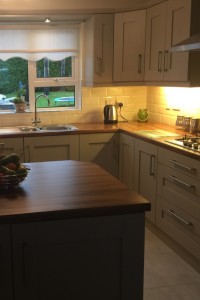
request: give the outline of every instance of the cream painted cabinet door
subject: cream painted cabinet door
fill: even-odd
[[[144,81],[144,62],[145,40],[145,28],[146,14],[146,10],[138,10],[140,11],[135,11],[115,14],[114,31],[114,82],[125,81]]]
[[[189,52],[169,53],[168,49],[172,46],[182,41],[190,36],[190,27],[191,5],[191,0],[169,0],[167,3],[167,8],[166,31],[165,45],[164,60],[164,80],[167,81],[173,80],[174,81],[187,81],[188,79],[189,56]]]
[[[45,161],[68,160],[79,160],[79,135],[59,135],[57,136],[48,136],[26,137],[24,138],[25,160],[27,162],[40,162]]]
[[[163,61],[164,57],[163,56],[165,44],[165,34],[166,12],[166,2],[160,4],[147,9],[146,30],[146,38],[145,61],[145,81],[163,81]]]
[[[118,137],[119,137],[117,133],[98,133],[96,134],[81,134],[80,137],[80,161],[84,161],[96,163],[116,177],[118,178],[118,168],[119,152]]]
[[[152,7],[147,10],[146,35],[145,65],[145,81],[152,81],[169,82],[171,81],[184,82],[188,80],[189,65],[189,53],[187,52],[170,53],[169,48],[174,45],[190,36],[191,3],[191,0],[170,0]]]
[[[126,134],[120,133],[120,137],[119,160],[119,179],[125,184],[132,190],[134,189],[134,143],[134,139],[133,137]]]
[[[8,154],[15,153],[19,155],[20,157],[21,162],[25,161],[24,160],[24,153],[23,142],[23,138],[19,138],[20,137],[16,138],[0,138],[0,154]]]
[[[85,23],[84,28],[85,28],[84,35],[84,80],[86,85],[90,86],[107,83],[112,83],[113,79],[113,35],[114,27],[113,14],[98,14],[93,16]]]
[[[156,209],[156,189],[157,177],[156,179],[157,171],[157,146],[147,142],[137,139],[135,139],[135,159],[134,168],[135,172],[134,177],[134,189],[151,203],[151,211],[145,214],[147,219],[154,223],[155,223],[156,217],[155,213]]]

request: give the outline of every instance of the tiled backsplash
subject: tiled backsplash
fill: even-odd
[[[175,88],[153,87],[124,87],[119,87],[82,88],[82,109],[59,112],[39,112],[38,114],[41,120],[42,124],[82,123],[103,122],[103,109],[106,102],[114,105],[115,101],[124,103],[121,112],[123,117],[130,121],[137,120],[137,113],[140,108],[148,108],[149,116],[149,120],[174,126],[177,115],[185,115],[200,118],[200,88]],[[31,121],[34,116],[33,113],[28,112],[24,113],[4,113],[0,114],[0,126],[31,125]],[[119,121],[123,121],[122,120],[119,116]]]

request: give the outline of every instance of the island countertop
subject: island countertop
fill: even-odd
[[[98,216],[122,214],[139,213],[150,210],[150,203],[141,196],[128,189],[124,184],[97,165],[92,163],[75,161],[54,161],[52,162],[47,162],[29,163],[28,165],[31,169],[26,180],[22,183],[20,187],[12,190],[1,190],[0,197],[0,223],[11,223],[47,220],[67,218],[94,217]]]

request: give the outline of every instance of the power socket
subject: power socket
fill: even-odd
[[[123,107],[123,103],[121,102],[119,103],[118,104],[118,105],[120,108]]]

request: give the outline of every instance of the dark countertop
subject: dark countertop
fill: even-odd
[[[5,191],[1,190],[0,197],[0,223],[8,223],[27,222],[48,220],[68,218],[94,217],[98,216],[135,213],[142,213],[150,209],[150,203],[141,196],[136,193],[132,192],[121,182],[104,170],[95,164],[85,162],[73,161],[56,161],[52,162],[41,162],[28,164],[31,169],[26,180],[22,183],[20,187],[12,190]]]
[[[175,136],[178,134],[181,137],[189,133],[181,130],[177,130],[174,126],[170,126],[158,123],[150,122],[143,122],[134,121],[130,122],[121,122],[113,125],[101,123],[84,123],[70,124],[78,128],[78,130],[72,131],[59,131],[27,132],[21,132],[18,127],[6,127],[0,128],[0,138],[7,138],[12,137],[12,138],[36,136],[50,136],[70,134],[71,135],[83,134],[102,133],[106,133],[123,132],[132,136],[140,139],[154,144],[173,151],[195,159],[200,160],[200,153],[195,152],[191,150],[186,150],[183,148],[170,144],[165,141],[169,139],[173,139],[173,136],[168,137],[156,138],[151,138],[140,133],[141,130],[164,130],[169,132]]]

